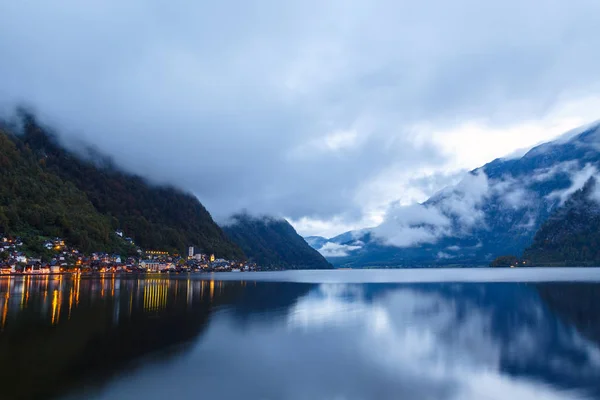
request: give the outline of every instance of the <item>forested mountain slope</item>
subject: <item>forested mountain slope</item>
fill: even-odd
[[[110,159],[90,150],[86,155],[75,154],[65,149],[48,129],[40,125],[32,114],[22,113],[21,127],[16,135],[4,136],[21,157],[18,161],[13,160],[4,172],[5,176],[21,171],[19,181],[26,180],[27,184],[19,189],[16,182],[4,180],[2,190],[8,191],[9,199],[16,194],[15,190],[31,190],[35,195],[26,206],[15,203],[12,209],[17,208],[26,213],[26,209],[67,209],[59,214],[72,219],[77,217],[78,225],[73,232],[67,231],[66,223],[45,218],[44,230],[50,232],[61,232],[75,244],[80,244],[85,248],[92,248],[100,243],[108,243],[108,234],[118,228],[122,230],[143,248],[180,252],[192,244],[207,252],[229,258],[240,258],[244,256],[240,248],[228,239],[196,197],[173,187],[152,185],[142,178],[122,171],[115,167]],[[37,190],[35,185],[49,185],[59,189],[56,195],[48,196],[48,192],[56,192],[56,190]],[[71,199],[66,202],[64,194],[70,192]],[[13,226],[18,223],[13,218],[8,218]],[[90,245],[85,245],[87,231]]]
[[[321,254],[312,248],[308,244],[294,229],[286,220],[267,217],[256,218],[245,214],[234,215],[223,228],[229,237],[238,244],[249,258],[264,267],[292,269],[327,269],[332,267]]]

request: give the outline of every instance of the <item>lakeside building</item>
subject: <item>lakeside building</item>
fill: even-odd
[[[149,271],[156,272],[161,272],[165,270],[169,270],[174,268],[174,264],[170,262],[167,262],[151,259],[147,260],[144,260],[140,261],[140,267]]]
[[[111,254],[102,252],[82,253],[78,250],[69,246],[63,239],[58,237],[42,240],[39,244],[48,251],[43,256],[26,252],[18,247],[24,245],[20,238],[9,237],[0,233],[0,274],[22,273],[27,274],[37,274],[71,272],[117,272],[121,271],[130,272],[163,272],[171,271],[175,272],[253,270],[258,268],[254,265],[249,265],[245,262],[228,260],[221,258],[216,258],[214,254],[204,254],[201,249],[189,245],[187,255],[170,254],[166,251],[137,249],[139,255],[134,257],[123,257],[118,254]]]
[[[169,256],[169,252],[164,251],[152,250],[147,250],[143,253],[148,257],[154,257]]]

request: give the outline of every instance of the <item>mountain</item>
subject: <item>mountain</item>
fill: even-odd
[[[4,134],[4,143],[8,138],[22,158],[13,160],[8,170],[3,169],[3,173],[9,177],[19,172],[23,177],[2,181],[2,189],[8,192],[8,197],[3,197],[3,207],[18,208],[20,213],[29,213],[28,209],[37,210],[54,209],[67,219],[76,219],[77,224],[53,218],[53,214],[38,213],[44,224],[36,223],[34,216],[29,218],[28,225],[16,226],[14,215],[6,215],[4,219],[10,221],[12,231],[26,231],[31,227],[48,234],[60,234],[83,249],[95,249],[95,246],[105,247],[111,242],[112,232],[120,228],[142,248],[180,252],[190,245],[197,246],[206,252],[229,258],[241,258],[245,256],[240,248],[230,241],[195,196],[169,186],[153,186],[138,176],[131,175],[116,168],[110,159],[91,149],[83,156],[69,151],[62,146],[54,135],[38,123],[32,114],[22,112],[18,136]],[[36,195],[24,202],[12,204],[12,196],[19,194],[19,190],[28,190]],[[55,193],[46,186],[51,184],[60,191]],[[26,189],[19,188],[18,185],[25,185]],[[64,196],[70,191],[70,199]],[[26,197],[26,193],[17,198]]]
[[[533,242],[535,234],[548,218],[593,176],[597,176],[600,169],[600,124],[593,124],[567,133],[554,141],[537,146],[521,157],[495,160],[466,174],[458,184],[445,188],[423,203],[409,206],[391,205],[382,224],[371,229],[349,232],[330,240],[318,248],[334,265],[350,267],[375,266],[392,267],[411,266],[470,265],[486,265],[497,256],[509,254],[520,254]]]
[[[582,188],[573,193],[569,199],[550,216],[537,232],[530,247],[525,250],[523,258],[535,265],[600,265],[600,206],[599,187],[596,178],[591,177]]]
[[[294,269],[327,269],[332,267],[321,254],[312,248],[307,243],[286,220],[267,217],[253,217],[247,214],[238,214],[233,216],[223,228],[226,233],[234,242],[238,244],[249,258],[263,267]]]
[[[328,242],[328,239],[320,236],[310,236],[308,237],[304,237],[304,239],[312,248],[319,249]]]
[[[43,252],[42,241],[38,236],[62,237],[75,246],[85,251],[96,250],[127,252],[127,245],[114,234],[109,218],[99,213],[85,195],[72,184],[49,172],[44,168],[43,160],[38,160],[30,150],[18,138],[0,128],[0,232],[7,235],[23,237],[29,250],[39,253]]]

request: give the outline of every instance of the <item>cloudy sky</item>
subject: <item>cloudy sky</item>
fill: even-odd
[[[64,139],[82,138],[113,156],[122,167],[156,181],[173,183],[195,193],[218,220],[242,209],[286,217],[304,234],[334,235],[349,229],[378,225],[390,203],[409,204],[423,200],[449,183],[457,182],[468,169],[550,139],[574,127],[600,118],[600,3],[596,0],[498,1],[298,0],[198,1],[112,0],[94,1],[64,0],[56,2],[0,0],[0,113],[9,114],[16,104],[31,105],[46,123],[58,129]]]

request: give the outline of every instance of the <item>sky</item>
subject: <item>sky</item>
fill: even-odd
[[[67,144],[82,140],[113,156],[118,165],[158,183],[171,183],[194,193],[219,222],[239,210],[288,218],[301,234],[331,236],[348,230],[379,225],[392,205],[420,203],[447,185],[459,182],[466,172],[498,157],[516,154],[600,117],[600,2],[593,0],[503,0],[408,1],[388,0],[291,0],[205,1],[105,0],[48,2],[0,0],[0,114],[10,115],[16,105],[30,105],[45,124],[54,127]]]

